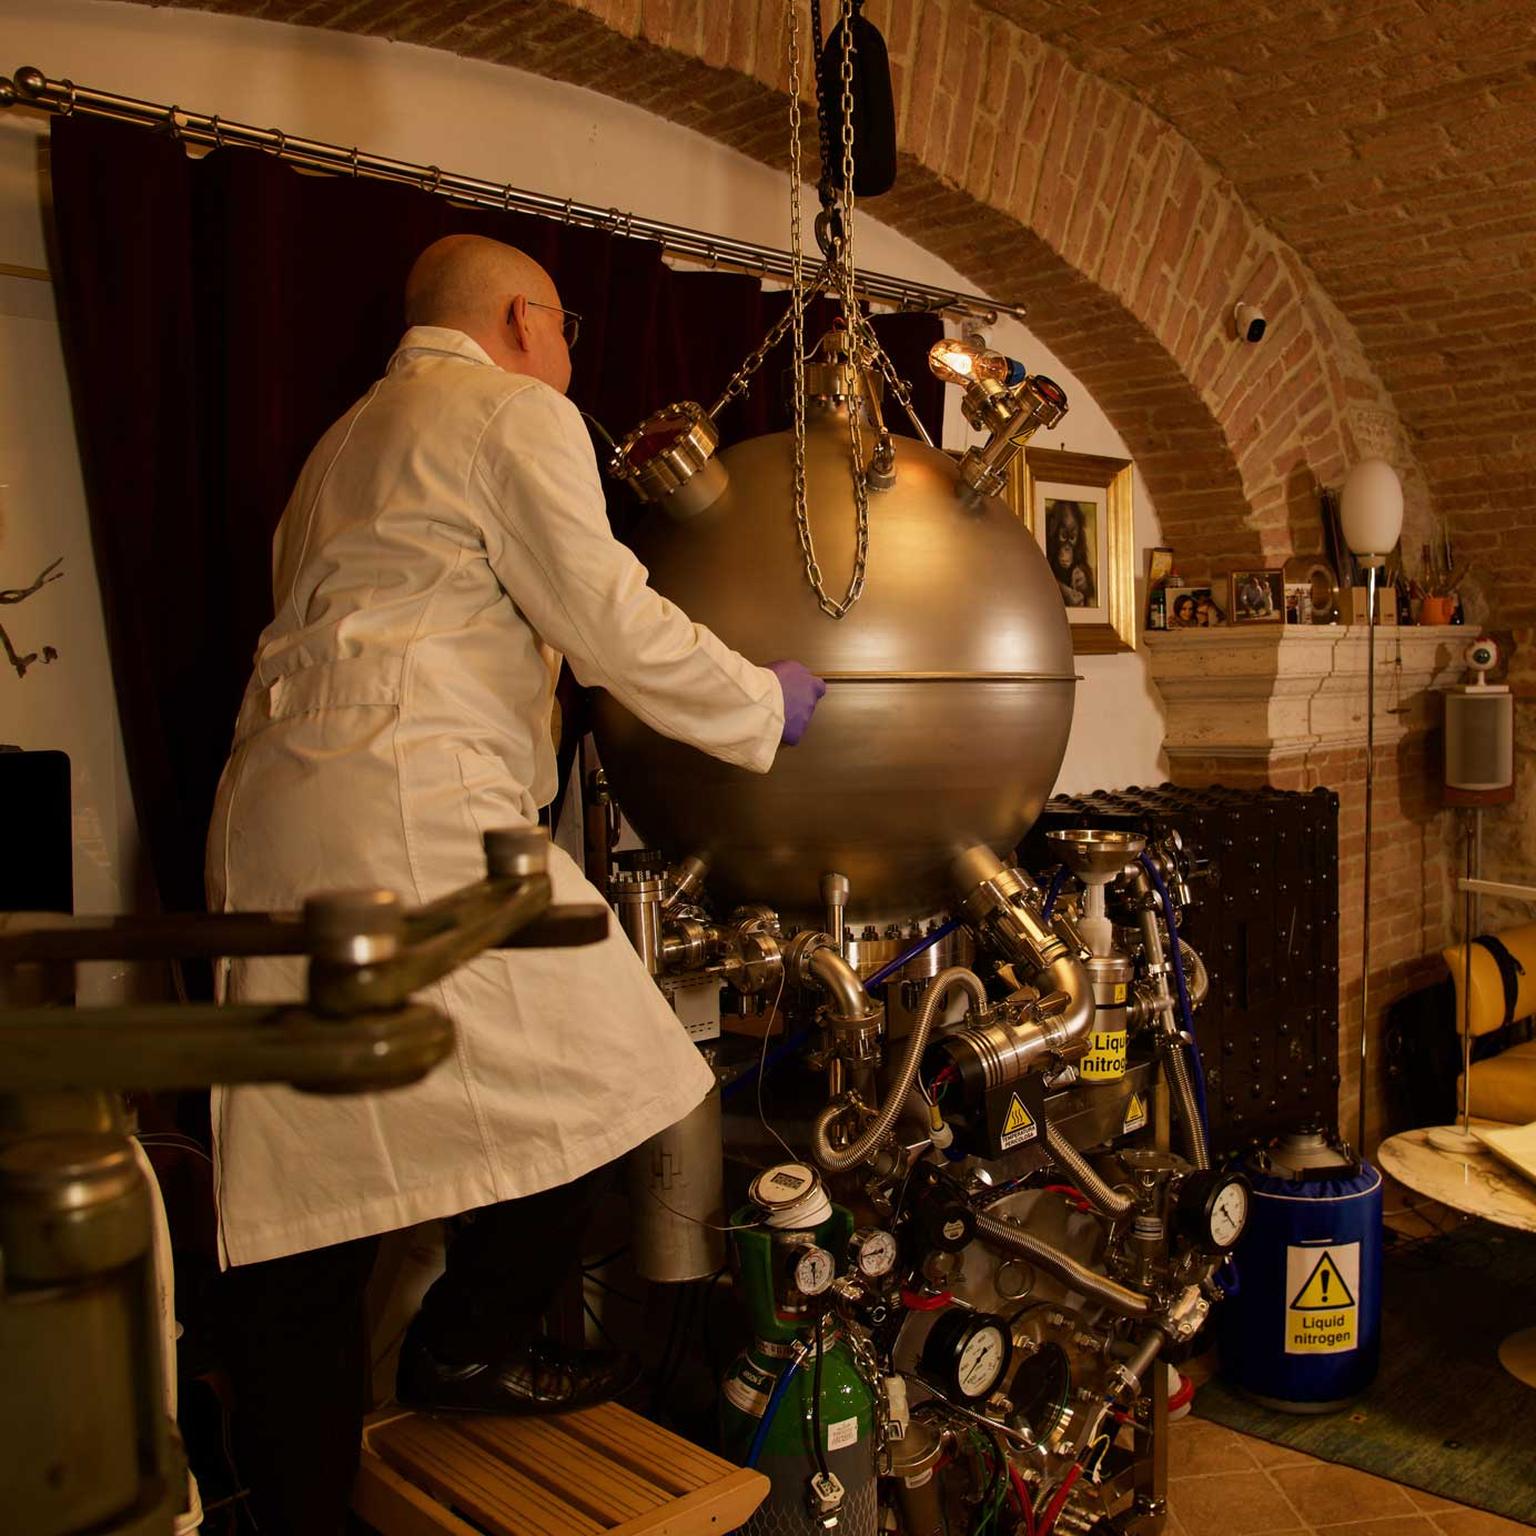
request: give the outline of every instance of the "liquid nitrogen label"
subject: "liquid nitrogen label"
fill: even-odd
[[[1126,1069],[1127,1045],[1127,1030],[1123,1028],[1094,1031],[1092,1035],[1089,1049],[1080,1062],[1080,1075],[1086,1081],[1114,1081],[1124,1077]]]
[[[1355,1349],[1358,1339],[1359,1242],[1318,1247],[1290,1246],[1287,1250],[1286,1294],[1287,1298],[1285,1353],[1290,1354],[1331,1354]]]
[[[1000,1139],[1001,1148],[1005,1151],[1035,1138],[1038,1133],[1038,1126],[1016,1092],[1012,1096],[1002,1128]]]

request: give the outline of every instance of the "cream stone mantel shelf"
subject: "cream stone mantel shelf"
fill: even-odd
[[[1291,758],[1365,745],[1367,635],[1366,626],[1257,625],[1198,630],[1148,631],[1142,636],[1151,678],[1162,698],[1166,715],[1165,750],[1170,757]],[[1384,748],[1439,720],[1437,690],[1462,679],[1462,650],[1478,631],[1460,626],[1379,626],[1376,631],[1376,744]]]

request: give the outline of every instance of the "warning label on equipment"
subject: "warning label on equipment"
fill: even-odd
[[[1037,1124],[1016,1092],[1012,1096],[1001,1131],[1000,1146],[1005,1151],[1035,1138],[1038,1133]]]
[[[1127,1104],[1120,1134],[1126,1134],[1143,1129],[1148,1124],[1148,1112],[1145,1099],[1140,1092],[1133,1092]]]
[[[1325,1246],[1290,1246],[1287,1250],[1286,1294],[1287,1298],[1285,1352],[1289,1354],[1329,1354],[1355,1349],[1358,1341],[1359,1242]]]
[[[1126,1073],[1127,1031],[1122,1028],[1097,1031],[1091,1036],[1090,1048],[1081,1060],[1080,1069],[1082,1078],[1087,1081],[1120,1080]]]

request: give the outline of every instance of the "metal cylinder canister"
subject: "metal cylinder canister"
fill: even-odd
[[[632,1210],[632,1258],[637,1273],[647,1280],[660,1283],[678,1283],[706,1278],[721,1269],[725,1261],[723,1170],[721,1098],[718,1082],[696,1108],[681,1120],[636,1147],[624,1160]]]
[[[1378,1170],[1331,1153],[1321,1135],[1306,1133],[1285,1138],[1274,1151],[1251,1154],[1244,1166],[1252,1184],[1251,1216],[1235,1255],[1239,1284],[1220,1309],[1222,1376],[1265,1406],[1296,1413],[1321,1413],[1341,1407],[1370,1386],[1380,1363],[1382,1180]]]
[[[1091,978],[1095,1002],[1094,1026],[1087,1051],[1077,1064],[1080,1080],[1089,1084],[1117,1083],[1124,1078],[1127,1064],[1127,1028],[1128,1002],[1135,964],[1125,956],[1092,956],[1085,962]]]

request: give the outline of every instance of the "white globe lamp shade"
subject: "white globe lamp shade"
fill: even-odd
[[[1342,491],[1340,512],[1343,536],[1351,552],[1362,559],[1379,563],[1394,549],[1401,534],[1404,502],[1400,479],[1391,465],[1381,458],[1367,458],[1356,463],[1348,473]]]

